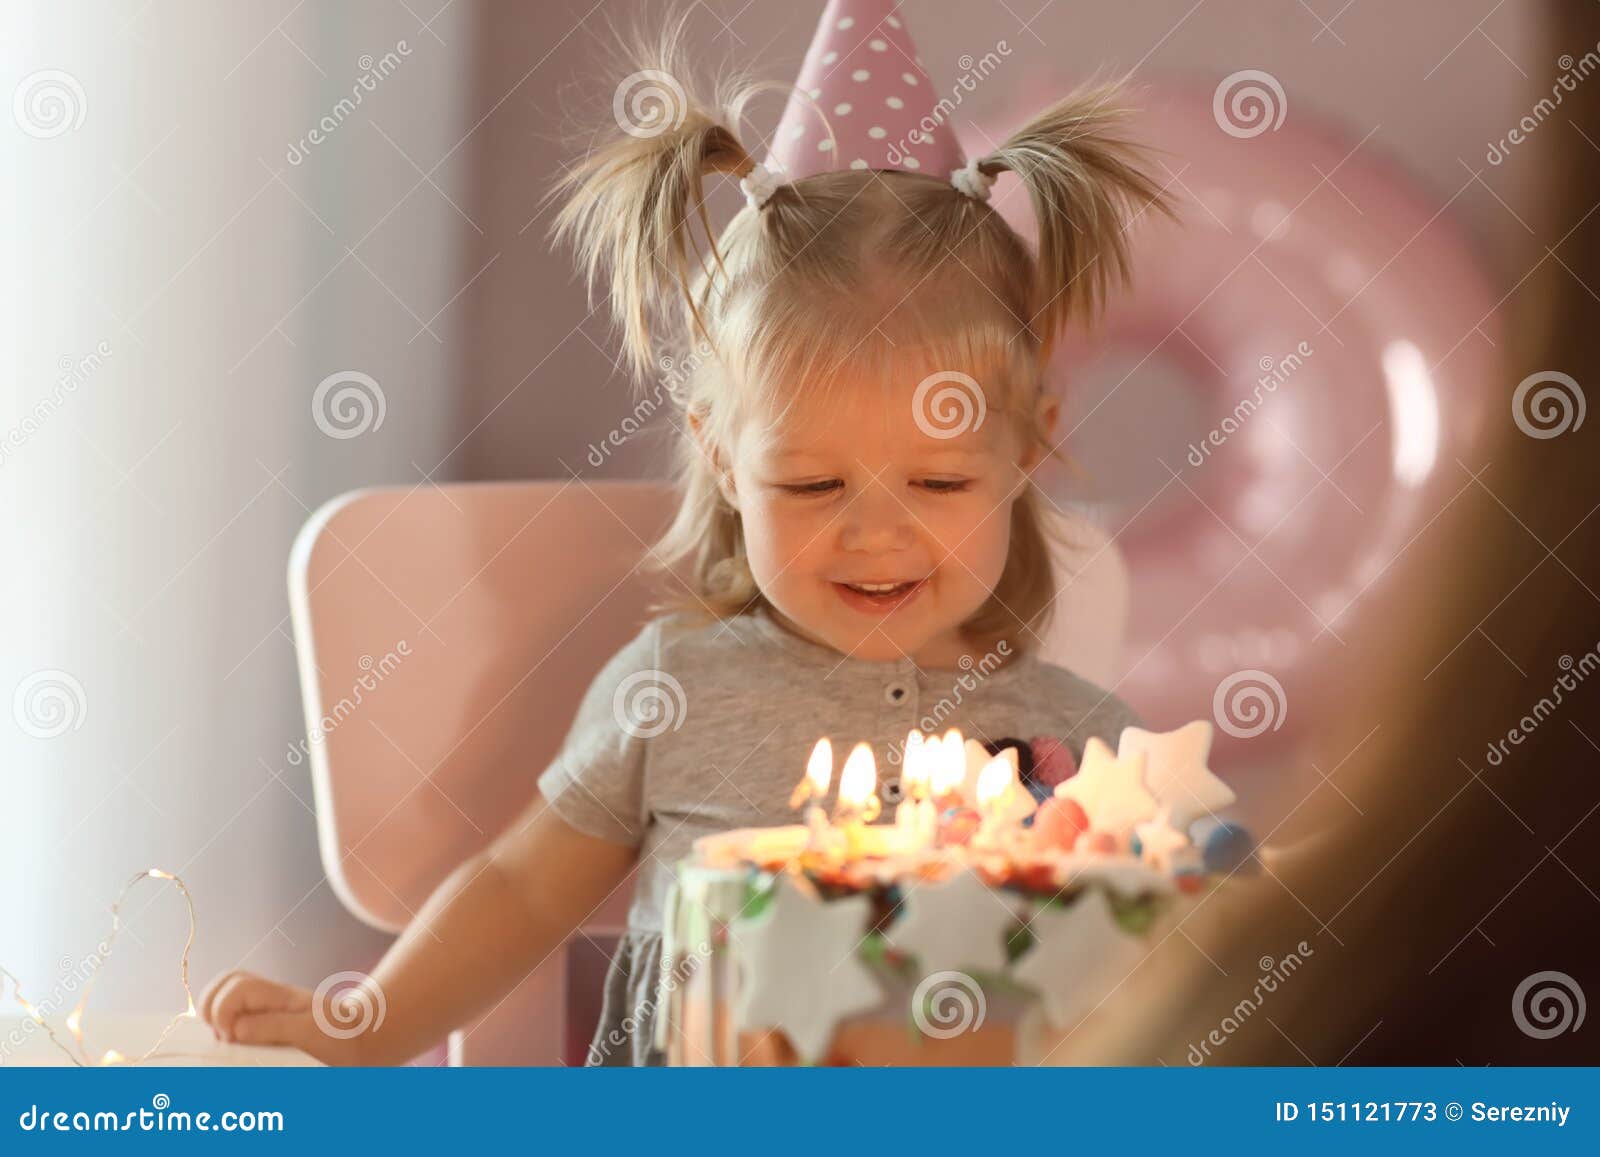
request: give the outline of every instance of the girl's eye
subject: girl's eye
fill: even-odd
[[[939,494],[946,494],[959,493],[968,489],[971,481],[967,479],[925,479],[918,484],[930,493]]]
[[[837,479],[829,479],[815,482],[783,485],[779,488],[788,493],[809,496],[826,494],[843,487],[842,481]]]

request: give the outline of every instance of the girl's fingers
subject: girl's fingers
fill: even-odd
[[[250,1012],[240,1015],[233,1025],[234,1039],[237,1043],[251,1045],[285,1045],[316,1055],[318,1042],[326,1043],[327,1039],[316,1027],[312,1018],[303,1010],[293,1011],[272,1011]]]
[[[297,1009],[303,1010],[309,1005],[297,990],[252,974],[242,973],[227,981],[221,988],[213,1004],[213,1025],[223,1041],[235,1039],[236,1026],[240,1017],[255,1013],[284,1012]]]
[[[206,1024],[213,1024],[214,1008],[219,991],[233,978],[247,974],[240,970],[234,969],[219,975],[210,982],[202,994],[197,1006],[197,1014]]]
[[[224,1041],[232,1040],[233,1023],[243,1009],[241,991],[251,985],[259,982],[259,978],[244,972],[236,972],[228,977],[218,986],[211,1003],[209,1020],[217,1039]]]

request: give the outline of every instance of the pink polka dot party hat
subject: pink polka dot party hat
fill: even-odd
[[[779,171],[786,182],[841,168],[910,171],[945,179],[966,164],[951,125],[936,111],[939,99],[894,0],[829,0],[772,143],[766,166]]]

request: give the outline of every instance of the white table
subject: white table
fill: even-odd
[[[320,1067],[320,1062],[297,1049],[218,1043],[205,1023],[187,1019],[178,1023],[157,1054],[143,1063],[148,1066],[203,1067]],[[112,1049],[132,1058],[149,1049],[170,1019],[170,1014],[96,1013],[91,1009],[85,1020],[88,1047],[93,1057]],[[22,1016],[0,1016],[0,1066],[72,1066],[73,1062],[38,1025]],[[59,1018],[51,1019],[57,1037],[71,1049],[74,1042]]]

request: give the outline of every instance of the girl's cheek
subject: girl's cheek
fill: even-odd
[[[805,511],[795,509],[789,504],[762,498],[748,504],[743,513],[745,536],[748,549],[776,559],[779,566],[802,553],[807,543],[816,537],[815,519]]]
[[[996,582],[1003,571],[1009,546],[1011,503],[1001,501],[998,505],[986,502],[975,519],[964,526],[952,543],[960,543],[956,550],[971,573],[988,583]]]
[[[971,491],[956,498],[941,500],[945,505],[934,504],[940,523],[947,528],[952,542],[969,541],[986,538],[991,535],[995,526],[1009,527],[1010,505],[1003,493],[984,490]]]
[[[803,535],[802,542],[816,534],[817,529],[827,524],[833,513],[832,502],[781,497],[770,500],[765,504],[763,512],[777,536],[791,538]]]

